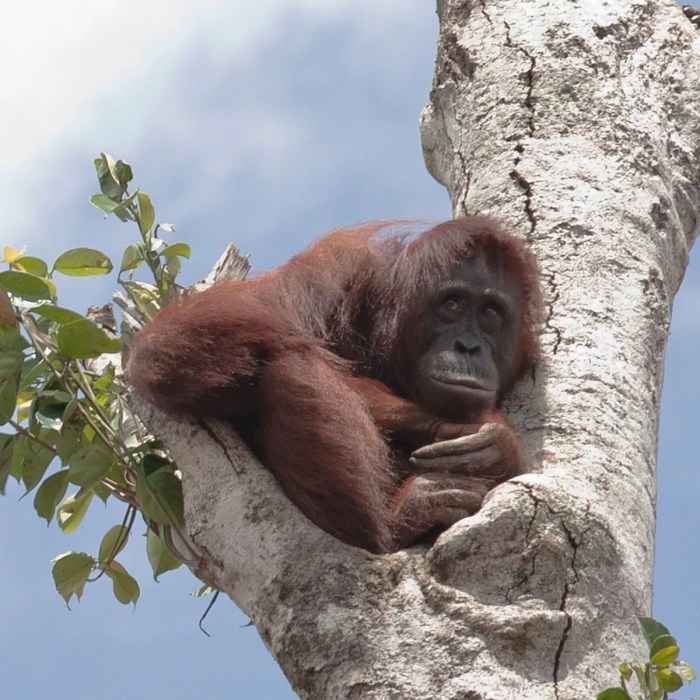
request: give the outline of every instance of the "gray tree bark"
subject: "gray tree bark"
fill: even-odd
[[[421,123],[428,169],[451,193],[455,214],[488,213],[530,240],[540,259],[548,305],[543,337],[546,357],[533,381],[524,381],[505,408],[522,434],[532,471],[494,489],[480,513],[453,526],[430,548],[417,547],[389,556],[376,556],[342,544],[314,527],[287,501],[273,479],[225,426],[214,425],[207,431],[150,413],[149,421],[170,447],[183,472],[190,565],[200,577],[226,592],[249,615],[296,690],[304,698],[527,700],[583,700],[616,680],[616,662],[645,655],[635,616],[649,613],[654,549],[655,459],[663,357],[672,303],[697,232],[700,201],[700,34],[671,0],[440,0],[440,36],[434,86]]]

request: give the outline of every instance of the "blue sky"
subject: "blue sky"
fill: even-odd
[[[433,4],[424,0],[256,0],[172,0],[168,4],[123,0],[119,5],[73,0],[8,1],[4,7],[0,33],[0,61],[11,68],[3,78],[3,107],[0,111],[0,244],[28,245],[29,252],[49,257],[77,244],[97,247],[117,258],[134,233],[118,222],[104,221],[86,200],[96,189],[91,160],[101,149],[132,162],[138,183],[154,198],[158,220],[177,223],[177,239],[192,243],[194,255],[183,275],[186,282],[203,276],[229,241],[237,243],[258,270],[279,264],[323,232],[337,225],[376,218],[449,218],[447,193],[424,171],[417,122],[430,88],[437,30]],[[98,690],[104,700],[131,697],[275,699],[296,697],[245,619],[230,601],[221,599],[206,622],[209,639],[196,626],[206,603],[188,596],[199,584],[184,570],[152,581],[143,548],[135,540],[120,559],[141,583],[142,595],[135,611],[116,602],[106,581],[88,587],[81,603],[68,612],[53,587],[49,559],[66,550],[96,551],[102,533],[121,518],[120,509],[97,507],[77,534],[66,537],[53,525],[46,527],[16,487],[0,503],[0,663],[4,696],[19,700],[49,697],[66,700]],[[700,615],[694,583],[698,573],[700,526],[699,414],[696,401],[700,391],[694,343],[700,338],[700,268],[696,262],[689,271],[675,306],[664,391],[659,459],[658,539],[655,614],[680,638],[684,658],[700,667]],[[62,303],[77,308],[107,300],[115,284],[112,278],[64,284]]]

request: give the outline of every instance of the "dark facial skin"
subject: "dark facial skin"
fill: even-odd
[[[509,386],[519,362],[518,347],[523,309],[523,294],[512,273],[496,261],[491,261],[482,253],[455,268],[451,277],[428,297],[421,323],[423,328],[422,353],[415,366],[416,381],[411,389],[414,400],[437,415],[449,418],[459,418],[494,407],[502,391]]]

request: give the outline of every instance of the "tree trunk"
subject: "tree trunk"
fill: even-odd
[[[430,549],[418,546],[391,556],[375,556],[342,544],[314,527],[284,497],[274,480],[224,426],[199,427],[149,415],[182,469],[193,569],[205,580],[229,594],[251,618],[298,693],[305,698],[583,700],[616,680],[616,662],[645,655],[635,616],[649,613],[654,545],[655,459],[663,357],[673,297],[680,283],[697,226],[700,197],[700,35],[671,0],[608,0],[602,4],[567,0],[441,0],[438,8],[441,26],[435,82],[421,125],[426,159],[431,173],[449,189],[456,214],[487,213],[530,240],[539,257],[548,305],[543,336],[546,356],[534,381],[524,381],[506,406],[524,441],[532,471],[495,489],[480,512],[447,530]]]

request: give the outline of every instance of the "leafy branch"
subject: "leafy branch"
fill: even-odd
[[[147,553],[155,577],[181,565],[169,548],[170,529],[180,530],[183,522],[182,491],[175,467],[162,444],[150,434],[128,405],[122,365],[123,341],[116,334],[117,324],[110,305],[83,314],[59,305],[57,282],[61,275],[79,277],[109,274],[114,269],[111,260],[99,250],[83,247],[66,250],[52,263],[5,245],[2,260],[7,269],[0,271],[0,425],[11,430],[0,434],[0,492],[4,493],[8,478],[14,478],[25,488],[25,495],[34,492],[34,508],[49,524],[54,518],[63,532],[72,533],[82,522],[95,495],[104,502],[113,497],[126,504],[122,523],[107,530],[95,555],[71,551],[54,558],[53,575],[57,589],[68,604],[73,595],[81,598],[85,584],[106,576],[112,580],[115,597],[124,604],[137,602],[140,586],[116,558],[128,542],[139,510],[148,524]],[[191,257],[187,243],[168,243],[159,236],[176,230],[169,224],[156,224],[154,207],[146,192],[128,190],[134,174],[128,164],[103,153],[94,162],[101,191],[89,200],[103,212],[137,224],[139,240],[124,249],[117,279],[139,324],[151,319],[161,306],[178,294],[177,278],[182,259]],[[150,273],[150,281],[134,280],[134,272],[143,265]]]
[[[697,677],[693,667],[679,659],[679,646],[677,641],[665,626],[652,618],[646,617],[638,618],[649,647],[649,658],[646,662],[634,661],[621,663],[619,667],[620,677],[620,686],[608,688],[598,694],[596,700],[669,700],[669,693],[674,692]],[[641,694],[633,693],[630,688],[630,682],[635,678]]]

